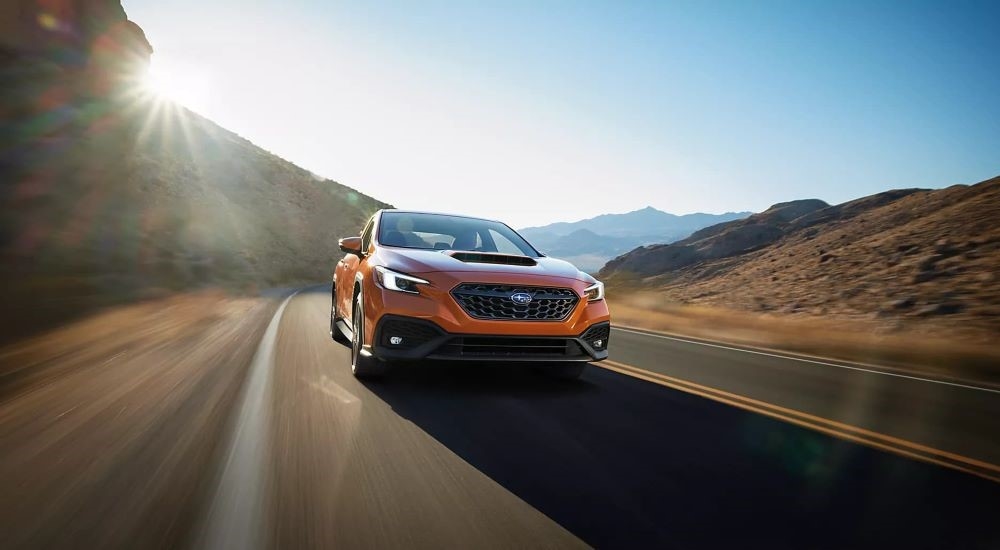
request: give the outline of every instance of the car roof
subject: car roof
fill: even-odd
[[[478,220],[495,222],[498,223],[505,223],[501,221],[489,218],[485,218],[474,216],[441,212],[425,211],[421,211],[401,209],[380,209],[378,213],[387,212],[409,214],[422,214],[455,217]]]

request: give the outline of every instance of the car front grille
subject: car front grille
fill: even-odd
[[[580,297],[570,288],[520,286],[476,283],[464,283],[452,290],[452,295],[464,310],[473,318],[491,320],[512,320],[557,321],[565,319],[572,311]],[[518,294],[528,294],[532,299],[526,303],[518,303],[511,297]]]

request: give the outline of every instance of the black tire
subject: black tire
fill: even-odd
[[[351,343],[351,362],[352,372],[355,377],[360,379],[380,377],[385,372],[385,364],[374,357],[362,353],[365,331],[363,303],[360,293],[355,299],[352,321],[353,333]]]
[[[543,365],[538,367],[538,371],[550,377],[562,380],[576,380],[581,376],[587,366],[587,362],[570,362],[566,363],[559,363],[548,365]]]
[[[336,288],[332,286],[331,293],[330,333],[331,337],[334,341],[349,347],[351,344],[351,340],[346,337],[339,329],[336,324],[336,321],[339,316],[336,307]]]

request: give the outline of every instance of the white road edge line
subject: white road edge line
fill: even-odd
[[[295,291],[283,301],[273,316],[259,344],[252,360],[245,390],[240,401],[236,425],[226,453],[226,457],[210,507],[196,547],[208,549],[250,550],[267,546],[264,541],[263,522],[265,501],[267,453],[269,449],[271,384],[274,364],[274,350],[279,326],[286,306],[299,291]]]
[[[960,388],[987,392],[1000,394],[1000,390],[977,386],[900,374],[859,367],[808,359],[722,345],[664,335],[655,333],[611,326],[615,330],[692,344],[771,357],[793,361],[797,361],[881,375],[951,386]]]

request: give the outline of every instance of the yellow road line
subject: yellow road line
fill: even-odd
[[[839,422],[702,385],[610,360],[595,364],[606,369],[699,396],[840,438],[908,457],[957,470],[1000,483],[1000,466]]]

